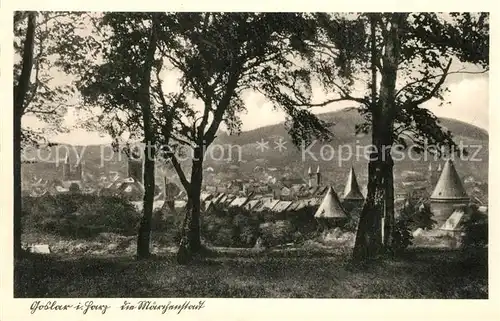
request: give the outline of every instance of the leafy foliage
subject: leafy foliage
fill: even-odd
[[[433,228],[437,222],[431,218],[434,216],[430,208],[430,204],[426,203],[423,203],[415,213],[411,221],[411,226],[413,231],[414,230],[420,228],[424,230],[429,230]]]
[[[161,13],[157,18],[161,22],[157,31],[159,41],[152,89],[154,93],[152,100],[158,137],[164,136],[169,129],[173,130],[175,143],[189,145],[203,138],[208,146],[213,140],[220,124],[224,123],[231,132],[239,132],[241,124],[239,116],[245,109],[241,95],[247,90],[258,90],[289,114],[289,130],[295,141],[316,135],[326,138],[330,135],[325,124],[305,109],[298,109],[284,92],[288,90],[306,99],[310,97],[311,87],[307,71],[294,62],[292,55],[295,51],[289,39],[301,38],[307,22],[298,14],[269,14]],[[91,64],[85,71],[79,82],[79,86],[88,104],[103,106],[104,111],[99,118],[101,122],[105,120],[106,130],[117,136],[122,133],[124,126],[132,135],[139,136],[141,129],[136,119],[141,117],[137,102],[141,80],[136,78],[141,74],[146,44],[144,40],[151,25],[152,13],[105,13],[97,22],[97,30],[101,31],[106,45],[91,49],[104,59],[102,64]],[[179,73],[179,88],[165,93],[164,76]],[[174,122],[168,121],[168,111],[175,109]],[[204,108],[202,113],[192,104],[199,100]],[[79,62],[72,70],[80,70],[81,66]]]
[[[464,151],[458,150],[451,132],[441,126],[436,116],[425,107],[425,103],[432,99],[444,100],[444,94],[447,90],[445,82],[449,75],[464,73],[482,73],[488,71],[489,29],[489,15],[485,13],[454,13],[450,14],[426,13],[406,13],[399,28],[401,50],[398,62],[398,86],[394,98],[397,107],[394,114],[394,129],[393,140],[407,147],[408,140],[416,143],[419,152],[432,145],[440,147],[429,152],[439,153],[442,146],[452,153]],[[370,18],[376,21],[375,35],[376,39],[375,62],[377,72],[383,74],[384,66],[383,53],[388,43],[388,27],[395,15],[388,13],[358,14],[329,14],[323,13],[314,15],[317,30],[316,37],[308,39],[304,45],[309,48],[309,59],[311,75],[323,85],[325,92],[333,94],[331,99],[311,105],[321,106],[340,101],[351,101],[359,105],[359,111],[366,120],[356,127],[357,132],[367,132],[371,127],[372,112],[379,101],[374,101],[370,95],[371,85],[371,53],[369,24]],[[456,61],[472,68],[454,68]],[[364,83],[366,89],[359,94],[357,88]]]
[[[240,247],[253,247],[259,234],[259,229],[260,219],[248,211],[241,209],[224,209],[217,207],[211,207],[208,211],[203,213],[204,214],[201,220],[201,228],[205,240],[211,244],[217,246]]]
[[[85,43],[79,42],[82,38],[78,34],[85,26],[85,20],[80,18],[84,17],[84,13],[56,12],[14,12],[14,19],[14,89],[19,85],[23,60],[23,45],[26,38],[28,17],[30,13],[35,16],[34,42],[32,71],[28,87],[28,92],[21,108],[14,111],[18,117],[29,116],[34,116],[45,125],[41,128],[30,128],[24,125],[22,133],[22,144],[33,144],[48,143],[46,135],[66,131],[62,124],[68,108],[77,108],[70,102],[78,98],[70,75],[64,72],[61,63],[65,52],[77,53]]]
[[[392,246],[392,250],[395,254],[399,254],[403,251],[409,246],[412,245],[413,236],[410,229],[408,221],[403,219],[398,219],[394,225]]]

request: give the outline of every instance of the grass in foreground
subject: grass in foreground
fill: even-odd
[[[457,250],[411,249],[404,258],[377,262],[366,268],[354,270],[348,263],[349,253],[297,253],[293,255],[274,253],[263,253],[252,255],[217,254],[188,266],[180,266],[176,264],[173,256],[164,256],[145,261],[136,261],[130,257],[84,257],[32,256],[16,262],[15,297],[71,298],[76,297],[185,297],[306,298],[415,298],[488,299],[487,250],[463,251]]]

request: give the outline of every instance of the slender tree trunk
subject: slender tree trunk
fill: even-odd
[[[21,195],[22,191],[21,184],[22,177],[21,176],[21,151],[21,117],[18,115],[14,115],[14,138],[13,142],[14,146],[13,151],[14,175],[14,222],[13,221],[14,229],[13,233],[14,239],[14,256],[15,258],[19,257],[22,252],[22,216],[22,199]]]
[[[200,252],[202,248],[200,230],[200,223],[201,203],[200,198],[203,175],[203,171],[202,167],[203,163],[203,148],[199,146],[194,149],[194,158],[192,164],[190,189],[188,193],[188,207],[186,211],[182,232],[181,240],[177,256],[178,263],[185,264],[189,262],[193,254]]]
[[[26,96],[29,90],[34,57],[33,53],[36,23],[36,13],[30,12],[28,16],[28,24],[27,28],[26,37],[23,45],[22,66],[21,73],[18,79],[18,83],[14,88],[14,102],[15,114],[18,113],[23,114],[24,108],[24,104]]]
[[[164,213],[169,211],[175,215],[175,204],[174,200],[170,198],[170,196],[169,194],[167,198],[167,179],[168,178],[164,177],[164,202],[162,206],[161,211],[164,212]]]
[[[144,169],[144,182],[143,215],[139,227],[137,243],[137,258],[147,258],[150,254],[150,239],[152,220],[154,196],[155,184],[155,162],[153,158],[154,152],[154,147],[151,147],[150,155],[145,152]]]
[[[193,161],[193,165],[191,183],[192,188],[191,195],[191,218],[190,223],[188,227],[188,237],[190,245],[190,248],[194,254],[195,253],[199,252],[201,248],[200,223],[201,202],[200,200],[202,180],[202,169],[203,159]]]
[[[21,194],[22,190],[21,183],[21,154],[22,150],[21,145],[22,136],[21,121],[24,113],[26,96],[29,90],[31,74],[33,65],[33,58],[34,42],[36,22],[36,13],[32,12],[28,15],[28,23],[26,36],[23,47],[22,68],[17,84],[14,88],[14,106],[13,139],[14,187],[13,185],[14,199],[14,217],[13,221],[14,229],[13,234],[14,238],[13,242],[14,246],[14,257],[17,258],[22,252],[22,244],[21,240],[22,230],[22,220],[21,216],[22,208],[22,203]]]
[[[386,165],[386,187],[385,202],[384,233],[384,237],[383,241],[384,247],[387,251],[392,252],[392,243],[394,232],[395,223],[394,204],[394,185],[393,170],[394,166],[393,159],[389,153],[388,158]]]
[[[156,32],[156,27],[157,23],[155,15],[153,14],[152,30],[147,52],[144,72],[141,89],[141,103],[143,122],[144,138],[146,145],[144,149],[144,184],[143,213],[138,232],[137,245],[137,258],[140,259],[150,257],[150,239],[154,197],[155,181],[155,175],[154,171],[155,163],[154,159],[155,153],[155,140],[152,124],[151,106],[150,97],[151,73],[153,65],[157,39]]]
[[[361,213],[353,255],[354,261],[363,261],[375,257],[385,249],[391,249],[394,221],[393,161],[391,155],[391,150],[393,143],[393,127],[395,107],[395,88],[397,77],[397,71],[400,52],[399,25],[404,15],[395,13],[391,22],[391,29],[384,38],[385,46],[381,76],[380,94],[377,102],[374,95],[376,85],[372,84],[372,141],[374,149],[369,164],[369,171],[368,194]],[[376,62],[372,51],[372,69]],[[374,34],[374,23],[372,19],[372,34]],[[372,45],[375,45],[374,37],[372,37]]]
[[[189,240],[187,234],[188,226],[190,225],[191,217],[191,201],[189,197],[185,210],[185,214],[183,224],[181,228],[181,238],[177,255],[177,262],[182,265],[189,263],[192,257],[192,253],[189,247]]]

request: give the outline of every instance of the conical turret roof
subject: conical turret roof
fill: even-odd
[[[344,191],[343,198],[353,200],[364,199],[364,197],[360,190],[356,177],[355,172],[353,167],[351,167],[349,174]]]
[[[347,214],[341,204],[339,199],[337,195],[331,186],[330,186],[322,202],[316,212],[314,216],[316,218],[330,219],[333,218],[346,218]]]
[[[467,194],[463,186],[460,178],[457,172],[451,159],[448,159],[445,164],[438,181],[432,194],[430,199],[437,200],[467,200],[468,198]]]

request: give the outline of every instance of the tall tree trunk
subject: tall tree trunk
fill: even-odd
[[[394,165],[390,150],[393,144],[394,130],[394,121],[396,110],[395,94],[396,90],[397,74],[401,53],[401,41],[400,36],[402,32],[403,23],[408,14],[396,13],[391,16],[391,26],[389,31],[386,36],[386,46],[383,58],[383,74],[381,82],[380,97],[380,104],[382,116],[386,119],[383,123],[385,127],[383,134],[384,143],[388,148],[384,160],[385,174],[384,185],[385,189],[384,208],[384,231],[383,244],[386,251],[392,251],[392,244],[394,228],[394,188],[393,169]]]
[[[36,13],[32,12],[28,14],[28,23],[26,36],[23,47],[22,68],[17,84],[14,88],[14,113],[13,130],[13,142],[14,184],[13,188],[14,196],[14,217],[13,221],[14,229],[13,233],[14,239],[14,257],[18,257],[22,252],[22,244],[21,240],[22,230],[22,217],[21,219],[22,206],[21,191],[22,193],[21,182],[22,179],[21,174],[21,144],[22,136],[21,121],[24,113],[26,96],[29,90],[31,74],[33,65],[33,58],[34,42],[36,22]]]
[[[368,194],[361,213],[353,255],[354,261],[363,261],[374,257],[381,253],[383,249],[387,249],[391,247],[394,224],[393,162],[391,155],[391,150],[393,142],[393,127],[395,107],[395,89],[400,51],[399,27],[404,15],[400,14],[393,14],[390,30],[384,36],[385,48],[381,73],[380,98],[375,102],[373,90],[372,92],[372,143],[375,150],[369,163]],[[372,69],[376,62],[372,51]],[[372,20],[372,34],[374,34],[374,20]],[[372,37],[372,45],[375,45],[374,37]],[[372,89],[377,87],[372,83]]]
[[[387,117],[383,116],[388,114],[376,112],[373,116],[372,136],[373,144],[375,150],[369,163],[369,170],[368,193],[362,210],[356,238],[353,256],[356,261],[360,261],[372,258],[381,253],[383,247],[390,245],[393,226],[394,208],[393,203],[394,199],[392,186],[393,182],[392,178],[393,164],[390,152],[392,145],[392,121]],[[381,104],[383,99],[381,94]]]
[[[155,139],[152,124],[151,106],[150,97],[151,73],[153,65],[157,39],[156,31],[157,21],[155,14],[153,14],[152,23],[151,35],[148,46],[144,68],[144,73],[141,88],[141,103],[143,122],[144,138],[146,145],[144,149],[144,185],[143,214],[138,231],[137,246],[137,259],[146,258],[150,256],[150,239],[154,197],[155,181],[154,171],[155,163],[154,159],[155,153]]]

